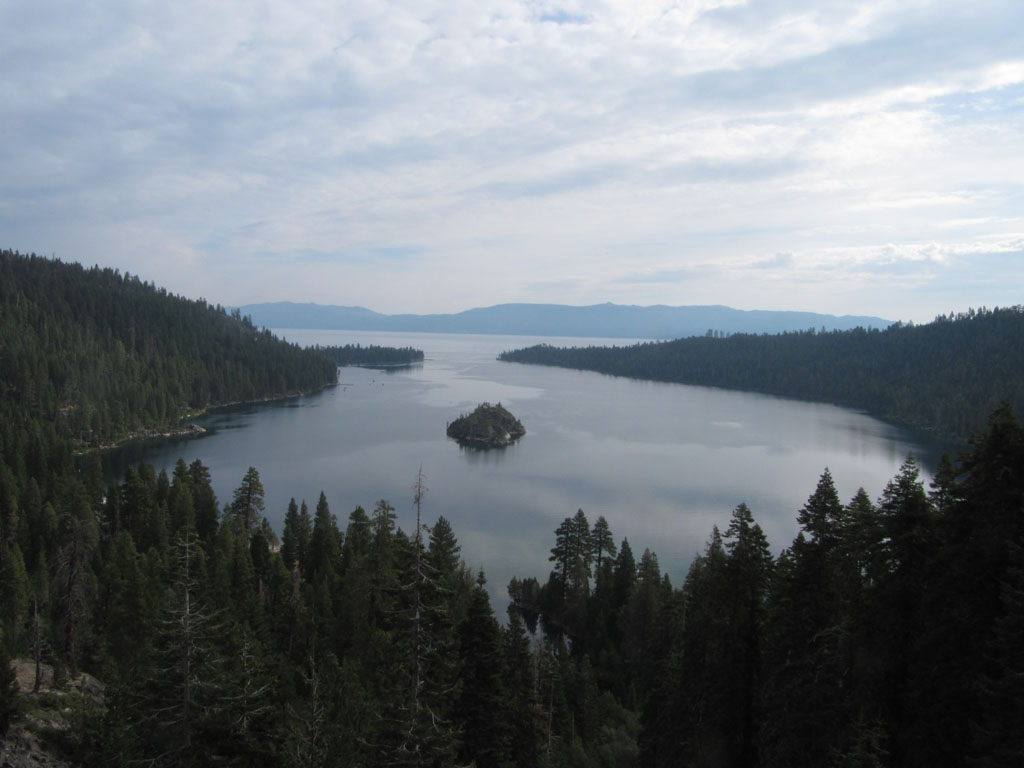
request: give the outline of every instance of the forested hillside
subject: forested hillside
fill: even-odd
[[[336,366],[322,356],[274,338],[269,331],[256,329],[249,320],[205,303],[171,295],[135,276],[6,251],[0,252],[0,401],[5,429],[31,421],[78,446],[97,446],[143,431],[177,426],[190,414],[218,404],[283,396],[317,389],[336,381]]]
[[[1024,749],[1021,626],[1024,615],[1024,430],[1004,407],[956,469],[946,464],[929,492],[909,460],[875,500],[862,490],[844,505],[827,470],[797,516],[802,531],[777,559],[748,506],[739,503],[722,529],[714,528],[681,587],[672,586],[653,552],[614,538],[611,522],[577,511],[554,531],[550,572],[511,581],[509,621],[500,626],[480,574],[463,564],[456,534],[443,518],[403,533],[387,500],[350,512],[343,531],[322,492],[313,509],[291,501],[279,539],[266,522],[260,473],[251,467],[221,511],[205,466],[179,460],[170,477],[142,464],[104,492],[92,481],[65,477],[44,503],[36,481],[6,501],[2,523],[0,670],[11,655],[54,665],[60,680],[85,669],[104,681],[103,705],[78,703],[65,729],[34,728],[69,759],[83,765],[391,766],[697,766],[748,767],[1012,765]],[[14,692],[9,681],[0,687],[0,723],[20,710],[41,707],[41,698]],[[411,493],[416,510],[430,505],[419,480]]]
[[[839,500],[827,468],[797,515],[801,533],[777,558],[743,500],[710,535],[682,585],[672,585],[646,543],[615,540],[614,521],[575,512],[553,531],[549,574],[524,574],[507,585],[511,603],[506,625],[498,622],[481,573],[466,568],[455,531],[431,506],[420,475],[409,493],[418,519],[411,532],[398,529],[394,505],[382,500],[338,518],[322,492],[312,506],[292,500],[279,532],[268,524],[259,471],[249,467],[230,499],[216,499],[207,467],[180,459],[169,474],[142,463],[105,487],[96,452],[84,473],[72,464],[67,421],[54,414],[90,402],[57,353],[56,339],[73,338],[102,355],[109,344],[159,365],[164,343],[186,371],[209,349],[209,380],[253,381],[287,372],[238,373],[243,359],[329,361],[291,349],[258,357],[273,339],[217,309],[171,297],[131,277],[4,255],[3,317],[38,317],[32,344],[3,337],[32,372],[5,366],[0,477],[0,731],[28,735],[75,766],[466,766],[501,768],[699,766],[792,768],[1015,765],[1024,751],[1024,656],[1024,431],[1007,404],[997,408],[956,465],[945,461],[927,490],[910,459],[886,487]],[[108,300],[121,299],[125,337],[92,317],[112,314],[69,286],[93,280],[108,285]],[[237,342],[238,351],[182,342],[173,324]],[[38,672],[39,693],[18,692],[8,662],[12,657]],[[90,695],[71,694],[64,685],[80,671],[94,674],[103,685]],[[22,268],[40,270],[47,280],[28,291],[6,277]],[[125,392],[148,381],[140,365],[125,363]],[[216,322],[189,324],[192,311]]]
[[[884,330],[809,331],[774,335],[717,335],[620,347],[559,348],[545,345],[501,353],[500,360],[567,367],[630,377],[745,390],[826,402],[863,409],[874,415],[957,440],[980,428],[1000,402],[1009,402],[1018,413],[1024,412],[1024,310],[1018,306],[943,316],[926,325],[894,325]]]

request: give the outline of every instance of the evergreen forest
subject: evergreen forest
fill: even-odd
[[[177,351],[182,393],[198,391],[193,380],[223,383],[218,397],[266,397],[330,381],[334,362],[278,341],[221,309],[167,295],[136,278],[7,253],[3,260],[2,443],[0,447],[0,725],[7,746],[30,730],[51,756],[82,766],[556,766],[889,767],[951,765],[1012,766],[1024,755],[1024,432],[1009,403],[997,404],[956,460],[945,459],[928,487],[909,458],[887,485],[840,500],[827,467],[795,516],[801,532],[776,555],[746,503],[725,511],[681,584],[672,584],[650,547],[613,536],[614,521],[575,511],[552,532],[549,572],[516,576],[496,613],[483,572],[466,567],[456,531],[431,504],[422,475],[410,476],[416,526],[403,532],[387,499],[338,514],[322,492],[308,503],[296,492],[277,531],[270,525],[258,468],[246,470],[229,500],[216,498],[209,470],[198,460],[179,459],[169,474],[143,463],[105,484],[98,451],[76,463],[74,452],[140,427],[177,422],[182,412],[214,401],[166,398],[163,415],[149,409],[142,366]],[[58,342],[70,338],[105,357],[124,346],[123,391],[143,390],[116,428],[90,433],[71,414],[114,397],[91,377],[85,357],[66,363]],[[89,697],[68,693],[84,672],[99,682]],[[279,364],[308,365],[309,381],[290,380]],[[16,684],[11,659],[36,675]],[[127,328],[107,326],[93,316],[109,316]],[[46,704],[61,715],[54,720],[38,714]],[[6,332],[20,318],[18,339]]]
[[[375,345],[346,344],[341,346],[313,346],[314,350],[327,357],[339,366],[387,367],[411,365],[424,360],[424,351],[408,347],[398,348]]]
[[[20,443],[13,451],[26,459],[37,459],[41,430],[48,430],[74,448],[96,447],[141,434],[151,434],[181,427],[189,416],[216,405],[288,396],[319,389],[336,382],[336,365],[323,355],[277,339],[268,330],[255,328],[249,319],[202,301],[176,297],[133,275],[0,250],[0,407],[5,431],[4,444]]]
[[[778,334],[726,334],[709,330],[705,336],[617,347],[559,348],[545,344],[501,353],[499,360],[566,367],[628,377],[741,390],[825,402],[862,409],[876,416],[956,441],[964,440],[1002,402],[1009,402],[1017,413],[1024,413],[1024,308],[1017,306],[937,316],[933,322],[919,325],[897,323],[884,330],[859,328],[851,330],[790,332]]]

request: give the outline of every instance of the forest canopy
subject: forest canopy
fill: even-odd
[[[14,656],[51,665],[69,676],[87,670],[104,682],[103,706],[88,703],[56,740],[68,758],[85,765],[192,765],[203,761],[254,766],[355,765],[675,766],[1004,765],[997,756],[1024,750],[1019,715],[1024,698],[1019,629],[1024,612],[1024,429],[1003,406],[956,466],[947,462],[927,490],[909,459],[874,501],[863,489],[844,503],[827,468],[797,515],[800,533],[776,558],[748,505],[740,503],[710,537],[678,588],[660,569],[656,553],[614,538],[611,521],[577,510],[554,530],[550,572],[511,579],[507,624],[496,617],[483,573],[466,567],[456,533],[442,515],[429,527],[418,522],[425,497],[421,475],[414,486],[417,526],[403,533],[389,501],[350,511],[343,526],[322,493],[313,505],[291,499],[280,532],[267,524],[259,472],[250,466],[228,504],[220,506],[203,463],[179,460],[170,475],[143,463],[103,491],[71,475],[41,508],[34,481],[16,497],[23,515],[6,510],[2,520],[0,662]],[[22,694],[0,691],[0,715],[17,721]]]
[[[336,382],[336,366],[320,354],[277,339],[267,329],[257,329],[247,318],[200,300],[190,300],[167,293],[135,275],[0,250],[0,407],[7,427],[24,431],[30,421],[45,426],[77,447],[96,447],[139,434],[178,427],[191,415],[216,405],[288,396],[316,390]]]
[[[939,316],[928,325],[896,324],[884,330],[809,331],[771,335],[718,334],[710,330],[706,336],[617,347],[560,348],[542,345],[500,353],[499,360],[580,369],[627,377],[745,390],[861,408],[873,415],[960,441],[984,424],[988,415],[1002,402],[1009,402],[1018,414],[1024,412],[1024,310],[1019,306]]]
[[[395,366],[405,366],[424,361],[424,351],[409,347],[398,348],[374,345],[347,344],[340,346],[321,346],[317,345],[311,348],[327,357],[339,366],[387,367]]]
[[[228,400],[276,396],[331,382],[336,368],[323,354],[284,343],[220,308],[171,296],[136,277],[3,252],[0,263],[0,729],[41,740],[68,763],[89,766],[524,766],[722,766],[726,768],[852,766],[1016,765],[1024,751],[1024,657],[1024,431],[1009,403],[998,404],[956,462],[944,458],[928,489],[910,458],[879,494],[840,499],[827,467],[796,516],[800,532],[776,557],[751,508],[741,501],[710,535],[681,584],[673,585],[651,549],[613,536],[614,521],[577,510],[553,530],[549,573],[524,574],[508,584],[508,622],[499,622],[481,571],[466,566],[456,533],[442,514],[422,524],[429,500],[420,474],[412,492],[417,525],[404,533],[387,499],[338,517],[322,491],[316,500],[291,499],[279,531],[270,524],[258,468],[247,468],[230,500],[217,499],[208,467],[179,459],[170,472],[142,463],[106,484],[97,450],[76,464],[73,451],[153,424],[177,424],[187,411]],[[800,334],[774,342],[789,353],[885,343],[907,352],[906,367],[889,354],[893,382],[907,381],[923,339],[934,341],[933,355],[992,342],[967,359],[992,368],[959,367],[964,392],[979,397],[1020,381],[1013,351],[1021,313],[1017,308],[937,321],[937,330],[842,334]],[[9,660],[39,673],[21,689]],[[85,671],[99,681],[92,694],[69,684]],[[949,379],[925,392],[961,402]],[[701,340],[729,350],[732,337]],[[751,350],[749,367],[763,369]]]

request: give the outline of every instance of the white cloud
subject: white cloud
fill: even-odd
[[[443,311],[502,300],[618,301],[821,305],[852,312],[878,294],[866,294],[874,267],[899,263],[907,292],[941,281],[952,263],[906,257],[928,245],[960,262],[985,255],[988,269],[1016,278],[1015,250],[969,251],[964,243],[1010,243],[1018,230],[1024,153],[1024,37],[1013,1],[979,0],[968,9],[924,0],[795,3],[790,0],[658,2],[295,2],[72,5],[36,0],[0,6],[0,48],[7,67],[0,83],[0,228],[10,240],[0,245],[110,264],[223,303],[284,299],[363,304],[382,311]],[[887,291],[896,308],[914,304]],[[436,291],[421,287],[443,273]]]

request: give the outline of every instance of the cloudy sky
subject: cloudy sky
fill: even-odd
[[[4,1],[0,15],[0,246],[129,271],[180,294],[229,305],[284,300],[365,306],[383,312],[447,312],[504,302],[723,304],[745,309],[795,309],[927,321],[940,312],[1024,302],[1024,4],[1019,0],[618,0],[583,2],[492,0]]]

